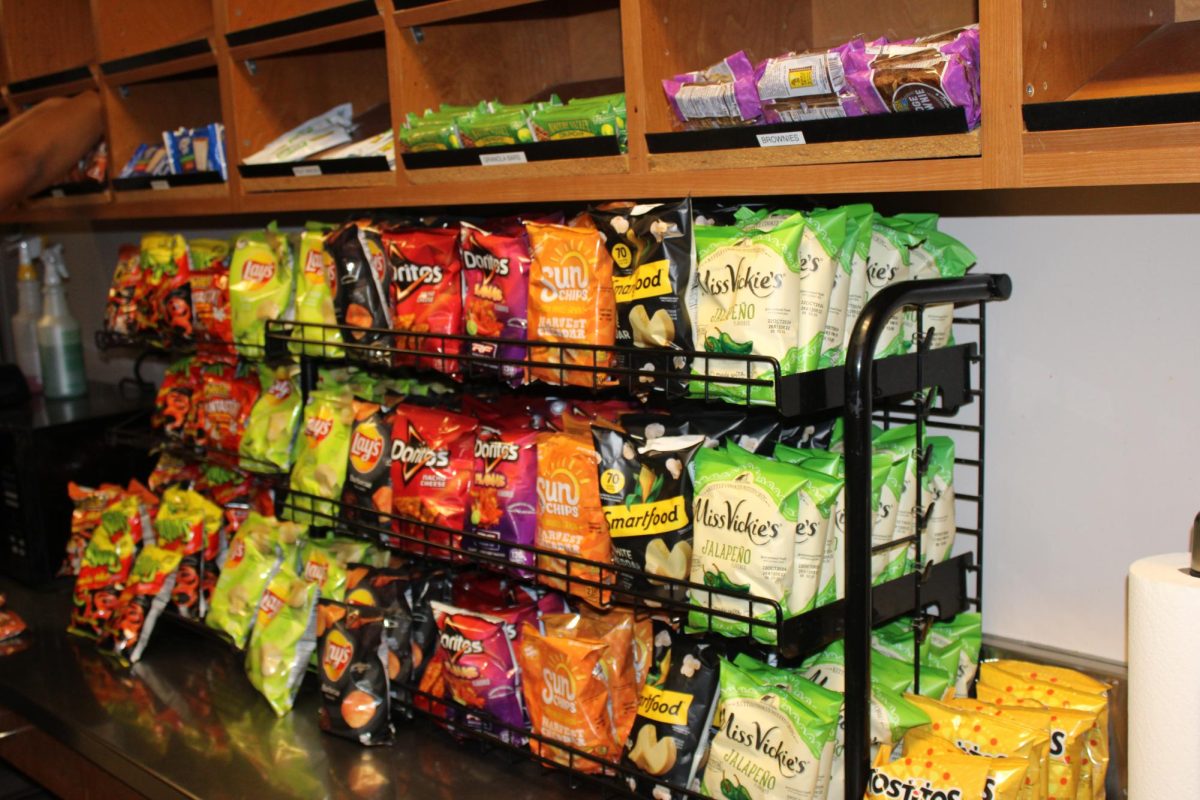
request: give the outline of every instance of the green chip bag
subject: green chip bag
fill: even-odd
[[[925,439],[929,455],[922,481],[922,492],[919,502],[927,512],[924,529],[921,535],[921,565],[915,564],[916,556],[915,547],[910,548],[910,569],[923,568],[925,564],[943,562],[951,557],[957,530],[954,483],[955,445],[953,438],[942,436],[930,436]]]
[[[267,320],[284,319],[291,309],[294,286],[293,255],[286,236],[279,232],[273,222],[266,230],[241,233],[236,239],[230,270],[230,296],[233,335],[240,354],[251,358],[262,357],[265,342],[265,324]]]
[[[243,468],[252,471],[262,471],[267,465],[286,472],[291,466],[293,444],[301,413],[301,394],[295,367],[272,368],[260,368],[260,377],[262,390],[249,415],[239,449]]]
[[[954,679],[957,673],[958,652],[956,648],[951,655],[939,650],[938,654],[950,668],[944,669],[926,658],[931,655],[928,641],[922,649],[922,657],[920,665],[920,695],[941,700],[954,694]],[[872,664],[891,662],[890,668],[898,674],[906,671],[907,685],[903,691],[911,692],[913,688],[912,644],[910,639],[906,650],[903,643],[885,642],[876,635],[871,642],[875,654],[872,659]]]
[[[316,390],[311,394],[305,407],[301,431],[297,441],[297,452],[289,483],[291,491],[303,493],[289,497],[288,517],[294,521],[310,524],[314,522],[328,524],[337,518],[337,508],[331,502],[340,498],[345,479],[353,419],[352,395],[345,389]],[[325,500],[318,500],[303,495],[311,495]]]
[[[334,297],[336,290],[336,274],[333,260],[325,247],[325,234],[335,226],[309,221],[300,239],[299,266],[296,284],[295,317],[297,323],[336,326],[337,322],[334,306]],[[301,341],[288,342],[289,350],[295,355],[301,355],[340,358],[344,356],[341,333],[339,328],[311,327],[297,324],[293,336]]]
[[[911,249],[922,241],[923,236],[914,232],[908,223],[893,225],[890,220],[876,213],[871,222],[872,232],[862,296],[862,308],[884,287],[894,284],[910,279]],[[904,325],[904,311],[899,311],[889,320],[877,343],[875,357],[880,358],[905,352],[909,344]]]
[[[316,603],[319,592],[317,585],[287,569],[281,569],[271,581],[262,599],[247,651],[246,670],[251,683],[268,701],[277,715],[282,716],[290,711],[311,655],[316,647]]]
[[[231,542],[226,560],[212,594],[206,625],[226,634],[239,649],[245,647],[261,599],[270,581],[280,567],[282,552],[273,537],[272,530],[276,521],[251,512]]]
[[[832,562],[834,574],[834,599],[844,599],[846,590],[845,557],[846,532],[845,527],[845,509],[843,505],[830,528],[830,533],[834,536]],[[871,466],[872,482],[872,520],[879,516],[886,482],[891,477],[894,460],[891,453],[872,453]],[[874,566],[875,556],[871,558]]]
[[[816,787],[822,753],[835,736],[836,720],[821,719],[791,693],[763,683],[724,659],[721,664],[717,731],[712,740],[700,791],[710,797],[743,800],[812,797]]]
[[[344,602],[347,581],[347,565],[351,563],[366,563],[373,564],[377,562],[376,549],[367,541],[356,539],[330,536],[325,538],[311,538],[301,547],[299,555],[299,574],[306,579],[317,584],[321,597]]]
[[[841,486],[829,507],[829,522],[818,572],[816,595],[813,602],[815,608],[837,600],[837,570],[834,563],[835,557],[841,552],[838,548],[838,539],[844,524],[844,457],[839,453],[817,449],[792,447],[782,443],[776,443],[773,455],[776,460],[801,466],[805,469],[841,480]]]
[[[529,124],[536,141],[549,141],[600,136],[618,136],[618,115],[612,104],[606,100],[601,99],[596,102],[579,102],[561,106],[549,106],[532,111],[529,116]]]
[[[798,504],[788,500],[803,487],[804,478],[795,467],[748,453],[733,458],[728,452],[702,449],[695,456],[693,553],[690,578],[695,583],[778,603],[786,612],[792,580]],[[775,609],[765,603],[692,589],[692,605],[750,617],[773,626],[779,622]],[[775,629],[743,621],[713,616],[697,609],[689,612],[689,628],[695,630],[711,630],[727,636],[742,636],[748,633],[763,643],[775,643]]]
[[[848,332],[857,320],[857,313],[852,318],[849,314],[849,305],[851,285],[856,274],[865,276],[866,264],[870,247],[871,221],[873,214],[872,206],[868,204],[845,205],[846,217],[845,237],[838,255],[838,266],[830,296],[829,310],[824,333],[819,368],[824,368],[841,365],[845,360],[845,345],[848,339]]]
[[[873,445],[876,452],[889,454],[893,458],[892,467],[883,486],[879,507],[872,526],[872,545],[904,540],[913,536],[916,530],[915,512],[917,499],[916,462],[916,425],[911,424],[889,429],[874,437]],[[872,555],[872,578],[876,583],[900,577],[911,560],[910,554],[911,546],[899,546]]]
[[[534,136],[529,124],[527,115],[532,108],[516,107],[503,107],[489,114],[470,114],[458,119],[458,127],[463,147],[480,147],[521,144],[534,141]]]
[[[961,697],[967,697],[973,684],[979,661],[982,636],[981,614],[973,612],[962,612],[949,622],[934,622],[929,633],[929,641],[935,645],[956,641],[960,642],[959,661],[955,676],[955,694]]]

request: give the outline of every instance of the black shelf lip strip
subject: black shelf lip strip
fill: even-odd
[[[402,153],[401,158],[406,168],[411,170],[447,167],[482,166],[481,156],[522,153],[526,162],[611,156],[620,155],[618,139],[614,136],[595,136],[520,144],[452,150]]]
[[[829,143],[843,141],[931,136],[968,133],[968,127],[965,112],[961,107],[925,111],[884,114],[763,125],[674,132],[646,133],[646,140],[650,153],[695,152],[760,147],[759,135],[802,132],[805,144]]]
[[[155,188],[156,184],[164,183],[171,188],[188,186],[216,184],[225,183],[219,171],[205,171],[189,173],[165,175],[145,175],[120,178],[114,178],[112,182],[113,188],[118,191],[145,190]]]
[[[393,6],[397,10],[402,10],[430,5],[440,2],[440,0],[394,0]]]
[[[1196,122],[1200,121],[1200,92],[1181,93],[1041,103],[1023,105],[1022,112],[1026,128],[1030,132],[1134,126]]]
[[[373,0],[357,0],[347,4],[238,31],[226,32],[226,41],[231,47],[235,47],[304,32],[318,28],[327,27],[368,17],[377,13],[377,9]]]
[[[198,39],[146,52],[101,63],[100,68],[104,74],[109,75],[168,62],[193,56],[211,52],[207,39]]]
[[[32,196],[33,199],[63,196],[78,196],[102,193],[106,188],[103,183],[94,181],[85,181],[76,183],[62,184],[52,186]]]
[[[78,67],[47,74],[24,80],[12,82],[8,86],[10,93],[16,95],[46,88],[61,84],[66,84],[91,78],[91,73],[86,66]]]
[[[319,160],[319,159],[259,164],[240,163],[236,167],[243,178],[286,177],[296,177],[298,169],[300,176],[310,175],[331,175],[390,171],[386,157],[380,155]]]

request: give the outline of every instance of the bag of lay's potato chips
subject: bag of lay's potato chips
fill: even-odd
[[[529,237],[532,257],[529,282],[529,337],[555,345],[530,348],[530,360],[544,365],[531,368],[530,378],[548,383],[593,387],[605,385],[609,380],[601,368],[612,366],[612,353],[573,347],[569,345],[589,345],[612,346],[615,341],[615,307],[612,278],[613,262],[604,246],[602,234],[596,229],[529,222],[525,226]]]
[[[263,367],[258,371],[262,389],[249,413],[238,452],[245,461],[241,466],[252,471],[262,471],[267,467],[273,467],[285,472],[291,467],[293,446],[302,411],[302,398],[298,381],[298,370],[290,367],[269,368]]]
[[[339,324],[346,327],[347,344],[369,345],[374,344],[391,345],[392,335],[386,331],[391,322],[389,295],[389,277],[380,234],[366,222],[349,222],[327,236],[325,242],[327,251],[334,261],[336,280],[334,299],[335,315]],[[377,352],[356,348],[347,352],[359,359],[378,356]]]
[[[236,647],[243,648],[249,635],[260,600],[270,581],[280,566],[282,554],[272,529],[278,522],[251,512],[232,540],[212,597],[208,615],[205,620],[208,626],[229,636]]]
[[[593,209],[589,212],[603,236],[605,245],[613,261],[613,281],[617,320],[616,344],[626,347],[693,350],[692,323],[688,312],[686,295],[692,284],[696,260],[694,240],[692,233],[692,207],[690,198],[677,203]],[[641,367],[636,355],[625,353],[617,358],[620,366]],[[669,366],[680,373],[687,368],[687,359],[681,358]],[[639,389],[637,376],[629,376],[624,380],[635,391]]]
[[[296,281],[295,319],[297,323],[310,323],[311,325],[298,324],[291,335],[300,341],[290,341],[287,346],[292,354],[333,358],[344,357],[344,350],[338,346],[342,341],[341,330],[336,327],[317,327],[322,326],[337,326],[338,321],[334,306],[334,296],[337,286],[337,271],[332,257],[325,247],[325,238],[334,226],[310,221],[301,235],[298,273]]]
[[[324,538],[312,537],[302,544],[299,554],[299,574],[304,578],[317,584],[321,597],[341,601],[345,599],[347,580],[347,568],[350,563],[360,563],[375,560],[376,549],[367,541],[345,537],[328,536]]]
[[[1096,685],[1091,681],[1084,680],[1069,670],[1046,671],[1044,666],[1039,674],[1059,678],[1057,682],[1029,679],[1001,667],[995,662],[980,663],[980,683],[985,693],[998,692],[992,701],[999,700],[998,689],[1008,698],[1025,698],[1038,701],[1050,708],[1066,708],[1096,714],[1096,720],[1086,739],[1086,751],[1094,796],[1105,796],[1104,786],[1109,762],[1108,709],[1106,696],[1089,692],[1080,687]]]
[[[608,674],[601,664],[609,647],[606,642],[583,638],[543,635],[536,626],[526,623],[522,626],[517,658],[522,677],[522,689],[533,732],[553,741],[559,741],[587,754],[592,758],[577,756],[535,739],[529,740],[530,748],[537,756],[578,771],[589,773],[601,772],[606,762],[616,762],[621,756],[621,747],[614,738]]]
[[[1035,790],[1037,797],[1046,798],[1050,737],[1045,731],[1029,727],[998,717],[948,705],[918,695],[905,695],[906,699],[926,713],[930,720],[928,732],[947,740],[964,753],[993,757],[1002,756],[1016,756],[1029,759],[1027,784]]]
[[[983,797],[993,800],[1020,800],[1025,789],[1029,763],[1028,757],[989,757],[988,764],[989,770]],[[903,740],[903,756],[915,759],[935,759],[946,754],[960,755],[961,751],[948,740],[930,733],[924,728],[914,728],[907,732]]]
[[[639,572],[618,574],[618,585],[624,589],[649,590],[682,600],[683,588],[677,585],[666,586],[649,575],[684,581],[690,572],[692,556],[692,493],[688,465],[703,442],[703,436],[661,437],[642,445],[627,433],[595,425],[591,431],[599,461],[597,465],[601,502],[612,540],[614,562]]]
[[[512,345],[493,342],[474,341],[469,344],[471,355],[512,361],[526,360],[526,349],[522,343],[527,339],[530,257],[529,240],[523,226],[487,231],[464,222],[461,226],[460,250],[463,263],[463,300],[464,328],[468,335],[511,341]],[[524,383],[526,371],[524,365],[503,364],[473,364],[471,368],[474,374],[498,374],[502,380],[516,387]]]
[[[725,452],[702,449],[696,454],[693,547],[690,581],[722,590],[721,594],[690,590],[694,610],[689,612],[688,629],[715,631],[727,636],[749,635],[767,644],[775,643],[778,611],[761,600],[773,601],[787,609],[794,568],[797,503],[788,501],[801,487],[804,478],[795,467],[750,454],[736,460]],[[709,614],[700,608],[742,615],[764,622],[765,626]],[[738,598],[736,594],[759,598],[759,602]]]
[[[968,798],[983,797],[989,771],[989,759],[965,754],[941,754],[923,757],[903,756],[892,761],[890,747],[881,747],[868,781],[867,798],[929,797]]]
[[[459,253],[459,231],[457,227],[443,228],[403,228],[387,230],[382,236],[390,275],[390,303],[393,327],[396,331],[435,335],[415,337],[397,336],[396,347],[405,350],[453,355],[461,352],[462,340],[436,337],[436,333],[455,335],[462,333],[463,303],[461,285],[462,262]],[[454,359],[427,356],[397,355],[393,362],[398,366],[418,366],[454,376],[461,372],[461,362]]]
[[[717,731],[713,737],[700,791],[711,797],[733,797],[749,800],[783,797],[811,797],[815,790],[822,753],[835,734],[836,722],[820,718],[787,691],[763,684],[728,661],[722,661],[720,671],[720,693]]]
[[[597,453],[586,439],[563,433],[542,432],[537,438],[537,519],[536,545],[540,548],[603,564],[612,564],[612,543],[600,499],[596,467]],[[596,606],[608,605],[611,592],[602,586],[613,578],[612,574],[598,567],[583,565],[545,555],[538,555],[538,568],[553,571],[557,576],[539,574],[538,582],[579,597]]]
[[[330,389],[312,392],[305,407],[300,433],[297,439],[295,461],[290,478],[289,486],[293,493],[289,497],[288,519],[308,524],[332,524],[337,518],[337,510],[331,502],[341,497],[349,451],[353,409],[349,392]]]
[[[282,716],[290,711],[310,659],[317,646],[316,605],[319,592],[316,585],[284,568],[271,581],[262,599],[247,649],[246,670],[251,683],[266,698],[277,715]]]
[[[638,770],[644,777],[626,778],[631,790],[640,792],[642,796],[675,797],[669,786],[681,786],[695,791],[700,766],[707,752],[713,718],[716,709],[720,659],[709,643],[664,630],[658,635],[666,640],[662,647],[655,648],[659,655],[649,678],[641,692],[633,727],[625,742],[623,763]]]
[[[830,294],[829,310],[822,340],[822,351],[818,364],[818,369],[841,365],[845,360],[845,344],[847,331],[857,320],[857,316],[851,318],[848,312],[851,284],[855,274],[865,275],[866,261],[869,254],[872,211],[870,204],[845,205],[846,217],[845,237],[837,256],[837,268]]]
[[[241,233],[236,239],[231,263],[229,283],[233,338],[241,355],[251,358],[262,357],[265,345],[265,324],[267,320],[285,319],[291,310],[294,288],[294,269],[292,252],[286,236],[278,231],[273,222],[266,230]]]
[[[346,478],[341,499],[341,518],[348,522],[387,528],[391,526],[390,516],[393,510],[393,491],[391,483],[391,441],[393,422],[390,409],[385,409],[377,403],[355,397],[352,403],[354,418],[352,427]]]

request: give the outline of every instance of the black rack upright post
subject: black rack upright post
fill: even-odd
[[[848,348],[845,375],[845,395],[846,523],[845,572],[846,576],[845,621],[845,798],[864,798],[870,772],[870,662],[872,619],[871,584],[871,533],[872,523],[870,462],[872,453],[871,427],[874,396],[874,351],[888,320],[906,306],[1005,300],[1011,295],[1011,280],[1004,274],[981,274],[960,278],[905,282],[885,287],[865,306],[853,330]]]

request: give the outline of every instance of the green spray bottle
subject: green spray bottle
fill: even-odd
[[[37,336],[45,397],[49,399],[79,397],[87,393],[80,326],[77,320],[70,313],[63,281],[69,277],[63,260],[61,243],[44,249],[42,259],[44,267],[43,313],[37,324]]]

